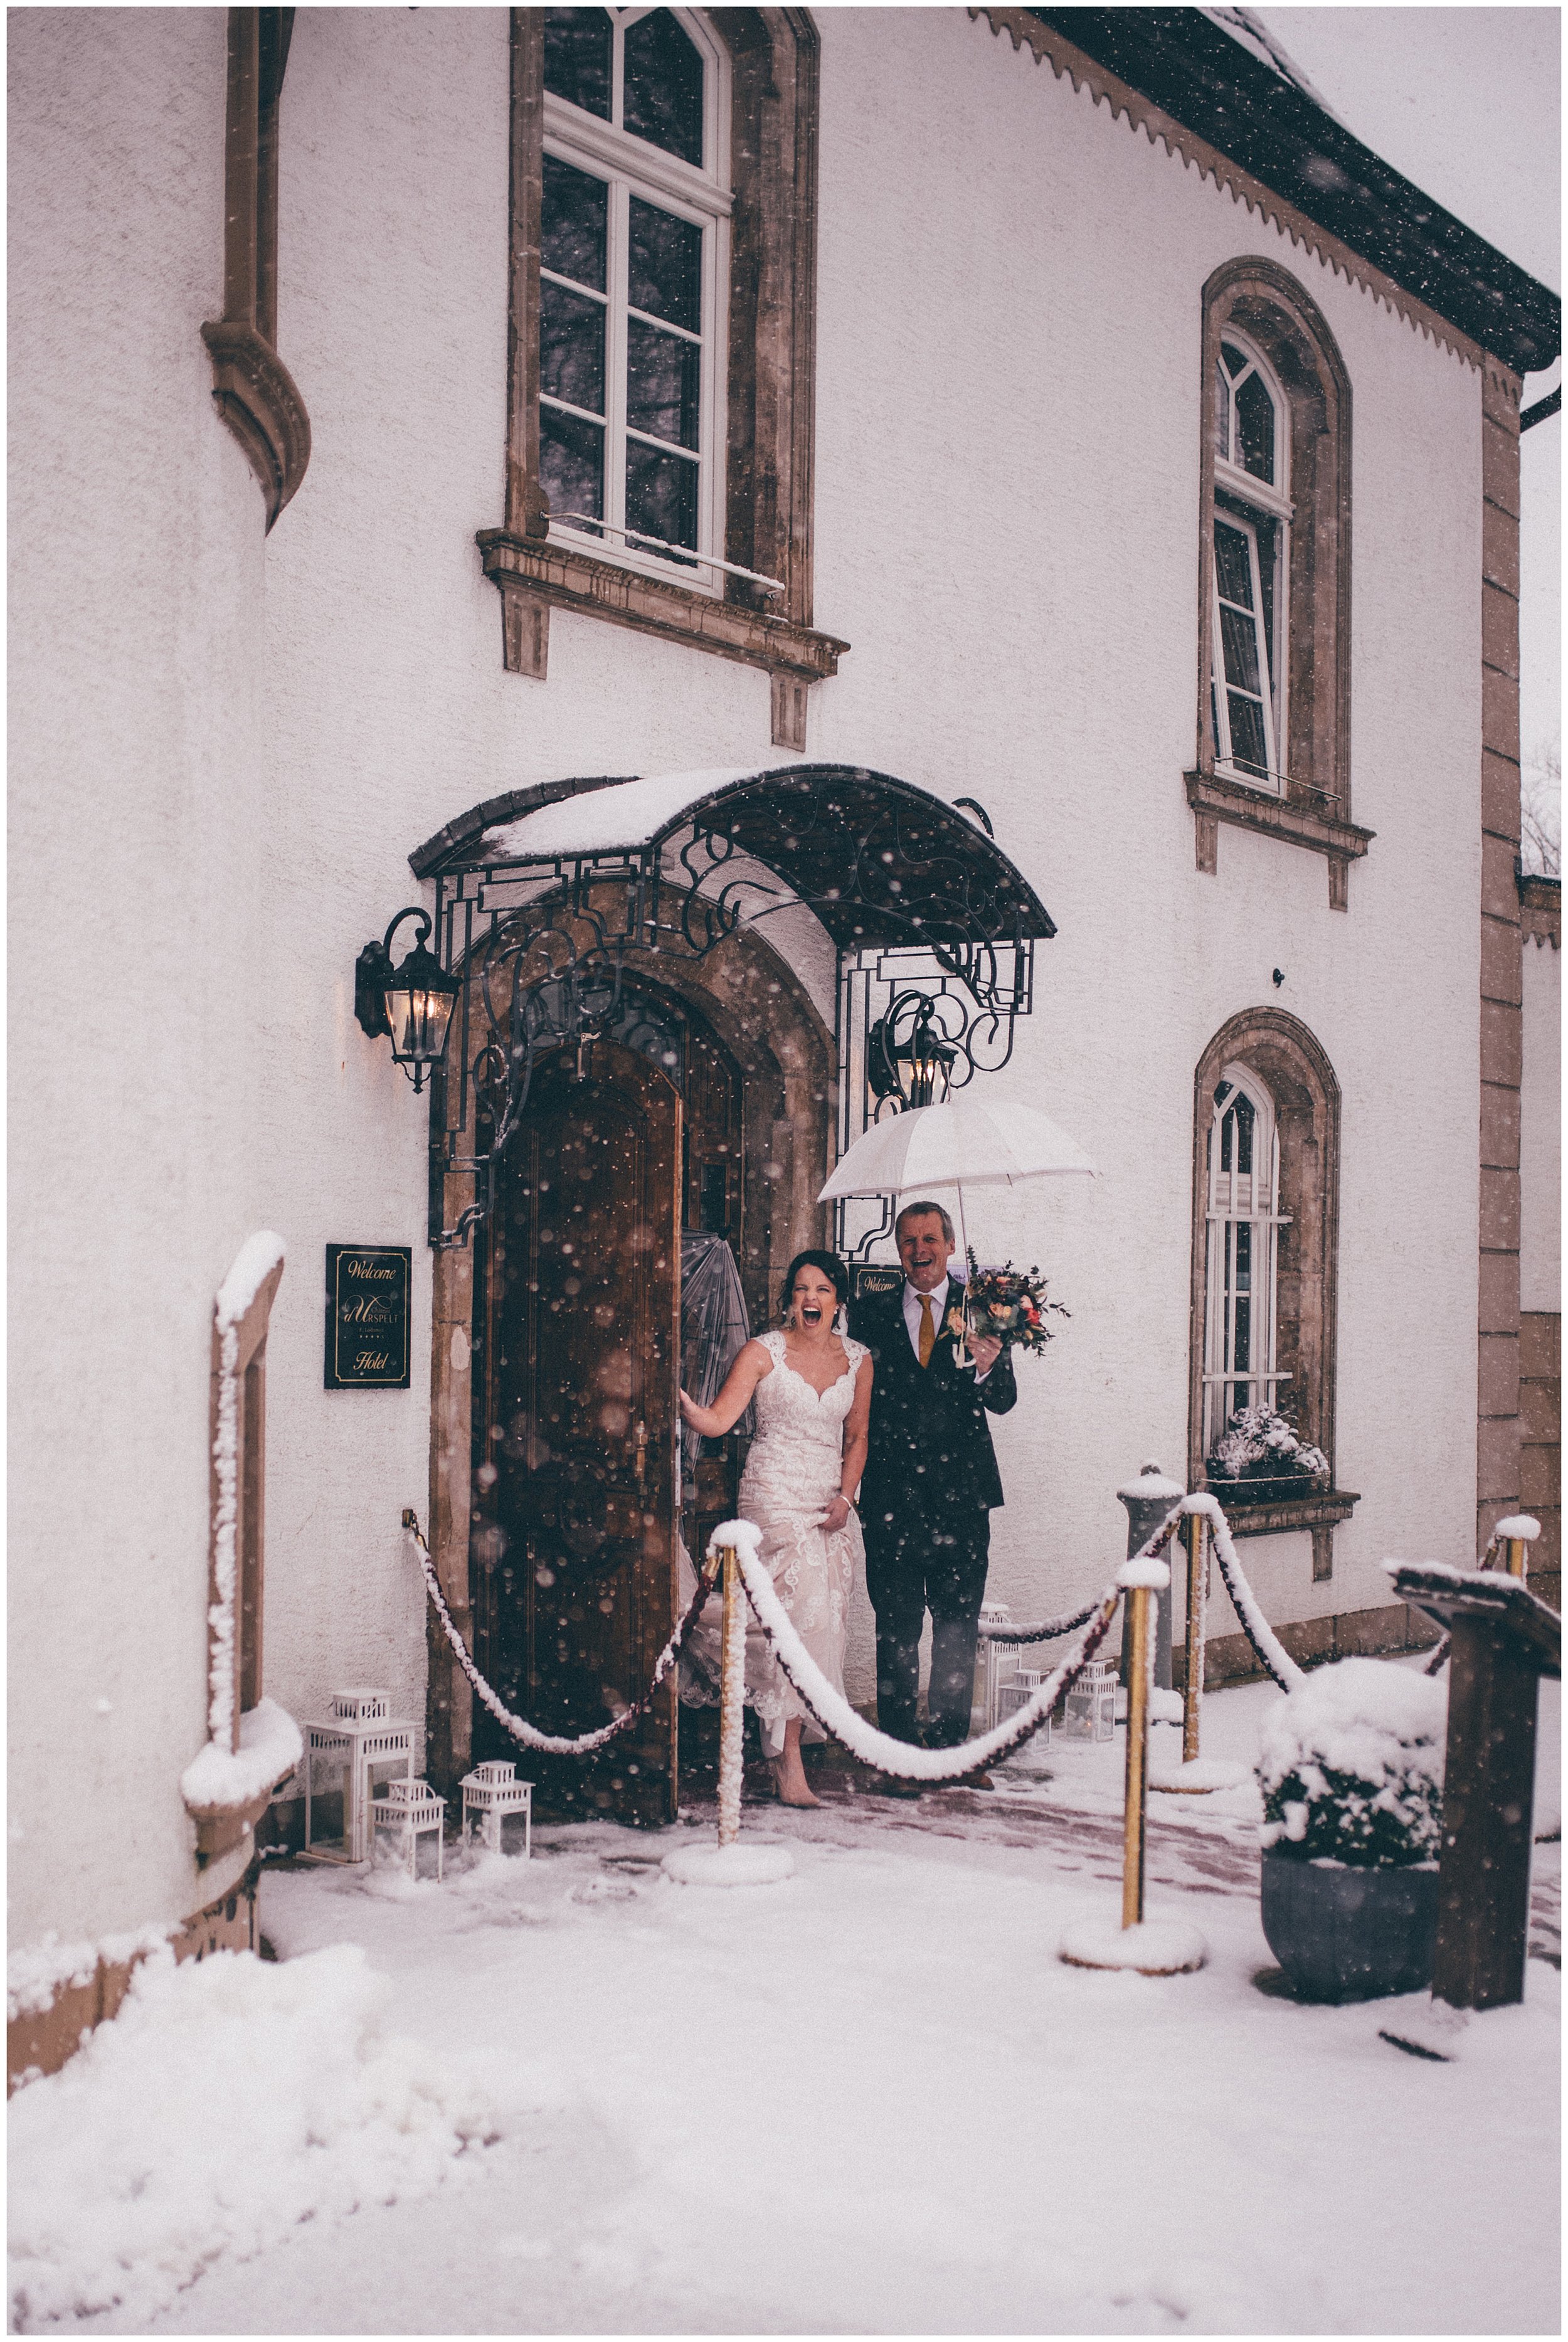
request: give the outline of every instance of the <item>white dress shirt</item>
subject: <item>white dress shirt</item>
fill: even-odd
[[[906,1278],[903,1296],[903,1312],[912,1347],[918,1359],[920,1347],[921,1306],[922,1296]],[[934,1336],[940,1336],[943,1331],[951,1280],[946,1276],[926,1296],[931,1304]],[[986,1375],[976,1372],[976,1384],[984,1381]]]

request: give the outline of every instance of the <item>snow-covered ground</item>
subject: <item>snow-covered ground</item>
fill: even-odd
[[[746,1837],[793,1847],[797,1875],[784,1886],[731,1892],[677,1887],[659,1873],[661,1854],[712,1832],[711,1805],[664,1834],[593,1825],[536,1832],[534,1857],[450,1857],[444,1887],[381,1870],[289,1869],[265,1877],[263,1922],[281,1965],[231,1959],[161,1972],[63,2075],[24,2090],[12,2107],[12,2278],[33,2331],[54,2305],[107,2298],[106,2266],[122,2252],[122,2306],[72,2323],[107,2331],[230,2334],[589,2332],[1534,2333],[1558,2330],[1558,1969],[1533,1957],[1524,2007],[1474,2022],[1455,2064],[1419,2062],[1378,2038],[1398,2004],[1308,2008],[1279,1997],[1257,1915],[1255,1789],[1152,1801],[1149,1915],[1196,1922],[1211,1947],[1203,1971],[1163,1981],[1065,1967],[1055,1955],[1068,1926],[1119,1916],[1121,1748],[1057,1743],[1046,1777],[897,1803],[864,1793],[852,1771],[826,1771],[820,1813],[747,1805]],[[1253,1686],[1206,1702],[1204,1755],[1250,1758],[1273,1689]],[[1538,1847],[1534,1944],[1555,1957],[1559,1847]],[[1547,1688],[1537,1830],[1557,1823],[1556,1689]]]

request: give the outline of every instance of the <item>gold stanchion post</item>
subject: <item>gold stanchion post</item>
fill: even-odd
[[[744,1888],[774,1886],[794,1874],[794,1857],[787,1847],[764,1841],[740,1844],[744,1742],[744,1716],[747,1601],[737,1547],[740,1538],[755,1539],[757,1531],[742,1520],[715,1532],[708,1556],[722,1555],[721,1688],[717,1843],[677,1847],[663,1857],[664,1874],[682,1887]]]
[[[1199,1757],[1204,1667],[1204,1626],[1207,1585],[1206,1521],[1201,1513],[1188,1514],[1183,1524],[1187,1550],[1186,1676],[1183,1696],[1183,1762],[1191,1764]]]
[[[1144,1917],[1148,1758],[1154,1596],[1171,1583],[1168,1565],[1149,1556],[1136,1556],[1118,1576],[1126,1604],[1124,1647],[1129,1658],[1125,1767],[1124,1860],[1121,1924],[1118,1929],[1094,1921],[1071,1927],[1061,1942],[1059,1957],[1069,1965],[1089,1968],[1132,1969],[1151,1976],[1173,1975],[1199,1969],[1207,1958],[1203,1936],[1183,1921],[1146,1922]]]
[[[736,1554],[733,1545],[723,1548],[723,1622],[721,1646],[721,1706],[718,1812],[718,1843],[721,1848],[734,1845],[739,1838],[743,1763],[744,1726],[745,1607]]]
[[[1144,1914],[1146,1834],[1148,1700],[1150,1672],[1150,1588],[1139,1584],[1128,1593],[1130,1668],[1126,1732],[1124,1850],[1123,1928],[1142,1925]]]
[[[1528,1545],[1524,1538],[1511,1536],[1505,1540],[1506,1569],[1509,1574],[1523,1580],[1526,1577]]]

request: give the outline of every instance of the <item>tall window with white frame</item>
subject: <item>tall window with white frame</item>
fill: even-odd
[[[551,535],[577,538],[654,575],[677,569],[684,584],[717,590],[722,574],[709,561],[722,553],[723,363],[729,208],[725,55],[694,14],[664,8],[567,6],[544,10],[544,101],[540,287],[540,481],[551,505]]]
[[[1280,1212],[1280,1147],[1273,1105],[1263,1086],[1240,1066],[1227,1066],[1216,1087],[1209,1138],[1203,1452],[1209,1456],[1232,1416],[1242,1407],[1276,1406],[1278,1388],[1292,1377],[1276,1372],[1276,1274],[1279,1228],[1288,1221]]]
[[[1282,393],[1260,353],[1233,332],[1221,340],[1214,383],[1214,487],[1211,686],[1216,769],[1253,787],[1283,793],[1286,726],[1290,503],[1287,408]]]

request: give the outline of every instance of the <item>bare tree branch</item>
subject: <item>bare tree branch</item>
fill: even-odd
[[[1526,875],[1561,876],[1561,736],[1539,742],[1521,767],[1521,862]]]

